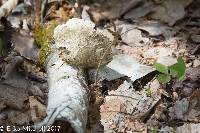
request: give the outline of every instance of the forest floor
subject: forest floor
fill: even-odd
[[[47,75],[44,68],[41,64],[39,53],[42,47],[36,38],[36,32],[40,32],[41,37],[47,37],[48,30],[44,32],[34,28],[39,26],[46,27],[52,22],[65,23],[69,18],[77,17],[95,22],[97,28],[105,29],[112,33],[115,37],[115,43],[113,46],[113,54],[118,56],[124,66],[116,66],[119,64],[113,64],[107,65],[112,69],[116,68],[117,75],[109,75],[105,76],[99,72],[99,86],[94,86],[95,76],[88,81],[90,92],[90,102],[87,129],[88,133],[147,133],[200,133],[200,28],[200,0],[95,0],[81,1],[75,4],[72,0],[50,0],[45,2],[41,0],[36,1],[26,0],[19,0],[17,5],[13,8],[12,12],[1,18],[0,27],[0,126],[0,131],[7,126],[14,126],[33,125],[43,120],[46,114],[46,109],[48,101],[48,92]],[[177,68],[182,72],[183,77],[179,78],[169,75],[169,68],[178,61],[183,59],[185,63]],[[155,62],[159,62],[165,69],[164,77],[165,83],[159,82],[158,74],[163,74],[163,69],[159,70],[161,66],[156,69]],[[4,5],[7,0],[0,0],[0,5]]]

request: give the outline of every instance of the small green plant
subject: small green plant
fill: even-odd
[[[153,66],[154,66],[159,73],[156,78],[157,78],[158,81],[163,84],[168,82],[170,81],[172,77],[176,77],[179,80],[183,80],[183,79],[185,75],[185,70],[186,68],[184,60],[180,57],[177,59],[177,63],[169,67],[166,66],[160,63],[155,62]]]

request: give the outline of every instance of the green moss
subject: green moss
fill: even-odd
[[[53,32],[55,28],[58,24],[59,23],[53,22],[50,23],[46,25],[36,24],[35,24],[33,28],[33,35],[36,42],[36,43],[40,49],[39,55],[40,63],[43,64],[44,64],[47,57],[50,51],[50,45],[52,44],[53,38],[52,39]]]

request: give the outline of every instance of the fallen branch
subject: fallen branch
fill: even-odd
[[[18,2],[18,0],[9,0],[3,4],[0,8],[0,18],[4,17],[5,16],[9,15],[9,14],[16,6]]]
[[[87,121],[87,114],[88,102],[86,86],[84,84],[83,75],[84,77],[83,73],[79,73],[79,69],[78,69],[67,64],[62,61],[57,54],[53,52],[49,57],[49,61],[47,63],[48,85],[49,83],[49,95],[47,111],[47,116],[43,122],[40,127],[43,126],[48,126],[53,125],[54,121],[59,120],[61,120],[65,122],[69,122],[72,127],[77,133],[81,133],[85,132],[85,129]]]
[[[42,123],[37,126],[37,128],[44,126],[49,126],[53,125],[56,120],[62,121],[70,124],[73,129],[78,133],[83,133],[86,131],[88,103],[88,95],[86,82],[84,74],[84,70],[87,68],[96,68],[101,61],[101,65],[105,65],[112,60],[111,47],[108,51],[108,46],[114,41],[106,36],[111,34],[105,32],[101,30],[94,30],[95,25],[92,22],[80,19],[75,18],[71,19],[65,24],[57,26],[54,31],[54,36],[55,44],[52,45],[50,54],[46,60],[46,67],[48,76],[49,94],[48,104],[47,111],[47,116]],[[104,57],[102,60],[102,55]]]

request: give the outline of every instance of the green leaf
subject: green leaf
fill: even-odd
[[[162,84],[164,84],[170,81],[171,79],[170,75],[162,74],[158,74],[157,76],[157,80]]]
[[[168,67],[160,63],[155,62],[154,65],[154,66],[156,69],[158,71],[165,74],[169,74],[168,71]]]
[[[184,60],[180,57],[177,59],[177,63],[169,67],[170,73],[171,75],[175,75],[178,79],[178,80],[182,80],[184,78],[185,74],[185,70],[186,68]]]

